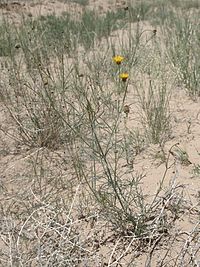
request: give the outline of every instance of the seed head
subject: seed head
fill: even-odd
[[[130,111],[130,109],[129,105],[124,105],[124,106],[123,110],[126,115],[127,118]]]

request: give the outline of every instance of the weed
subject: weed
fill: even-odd
[[[81,5],[86,6],[89,2],[89,0],[69,0],[72,2],[77,3]]]
[[[163,33],[166,38],[166,44],[169,58],[173,66],[178,78],[182,83],[185,87],[191,97],[195,100],[199,95],[199,84],[200,78],[198,69],[199,69],[198,49],[196,45],[194,45],[198,43],[198,23],[195,17],[199,15],[194,15],[192,19],[188,14],[178,19],[174,15],[169,17],[165,25],[164,29],[165,29]],[[192,21],[195,20],[196,22]]]
[[[186,166],[191,164],[191,161],[189,160],[189,156],[187,152],[181,148],[177,146],[172,152],[171,150],[171,153],[175,158],[177,160],[183,165],[187,165]]]
[[[200,176],[200,164],[194,164],[193,171],[192,171],[194,176]]]
[[[8,23],[4,19],[1,23],[0,28],[0,57],[3,57],[10,56],[10,54],[17,52],[17,49],[19,49],[15,46],[16,42],[16,35],[14,30],[11,30],[10,32],[10,27]]]
[[[164,83],[157,85],[152,81],[150,79],[147,91],[141,90],[141,88],[137,90],[139,99],[139,104],[143,112],[143,121],[142,119],[143,126],[146,132],[147,137],[149,141],[155,144],[161,144],[170,137],[170,126],[169,103],[169,96],[167,91],[166,84]]]
[[[138,130],[140,129],[136,129],[136,130],[130,132],[130,138],[132,142],[132,147],[134,151],[134,154],[137,155],[141,153],[145,148],[145,136]]]

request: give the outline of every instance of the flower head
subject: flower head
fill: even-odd
[[[153,31],[154,36],[155,34],[156,36],[157,31],[155,28]]]
[[[128,80],[129,74],[127,73],[122,73],[121,72],[120,77],[123,82],[126,82],[127,78]]]
[[[130,111],[130,109],[129,105],[124,105],[124,106],[123,110],[126,115],[127,118]]]
[[[120,65],[124,59],[124,57],[118,55],[113,57],[113,61],[118,65]]]

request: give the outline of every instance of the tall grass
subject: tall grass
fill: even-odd
[[[171,16],[169,16],[163,28],[163,36],[167,39],[165,39],[168,55],[173,67],[179,81],[185,88],[190,96],[194,99],[200,96],[199,87],[199,77],[200,79],[198,68],[199,70],[199,51],[198,47],[199,35],[199,25],[198,14],[194,13],[192,16],[186,13],[185,15],[179,17],[175,14]]]

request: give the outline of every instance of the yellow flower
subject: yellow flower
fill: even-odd
[[[124,57],[118,55],[114,57],[113,56],[113,61],[118,65],[120,65],[124,59]]]
[[[128,80],[129,74],[127,73],[122,73],[121,72],[120,77],[123,82],[126,82],[127,78]]]

